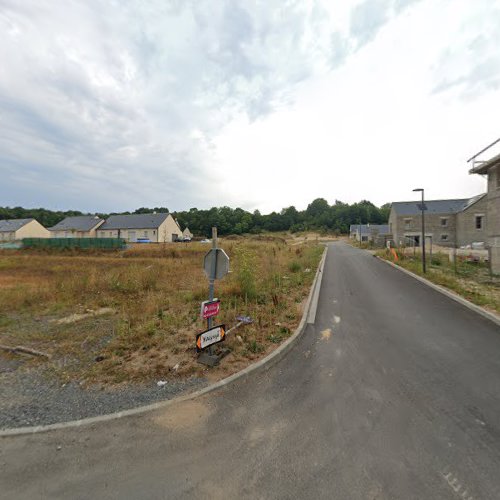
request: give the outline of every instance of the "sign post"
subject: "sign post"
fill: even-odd
[[[222,356],[214,354],[212,345],[225,339],[225,327],[222,325],[217,327],[213,327],[213,317],[219,313],[220,307],[220,301],[214,298],[214,294],[215,280],[223,278],[229,271],[229,258],[225,252],[217,246],[217,228],[212,226],[212,248],[205,256],[203,266],[205,272],[209,280],[209,300],[202,303],[202,307],[201,314],[203,319],[207,319],[207,330],[197,336],[197,349],[202,352],[198,359],[198,362],[211,366],[217,365]]]

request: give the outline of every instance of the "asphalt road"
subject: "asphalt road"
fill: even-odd
[[[295,346],[278,364],[208,395],[155,412],[85,427],[0,439],[0,497],[12,499],[61,498],[132,498],[142,499],[183,498],[438,499],[499,499],[500,491],[500,329],[491,322],[362,251],[340,243],[329,246],[315,325],[310,325]]]

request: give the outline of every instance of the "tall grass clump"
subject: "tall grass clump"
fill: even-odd
[[[257,294],[256,278],[255,273],[256,261],[254,253],[250,249],[245,246],[240,246],[234,249],[237,261],[237,270],[236,274],[237,282],[240,288],[242,296],[244,296],[246,301],[255,299]]]

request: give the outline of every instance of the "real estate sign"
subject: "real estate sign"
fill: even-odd
[[[202,302],[201,307],[201,315],[202,319],[207,319],[211,317],[213,317],[219,314],[220,310],[220,301],[219,299],[215,299],[211,301],[206,301]]]

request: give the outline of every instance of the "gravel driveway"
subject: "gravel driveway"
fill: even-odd
[[[83,388],[76,381],[63,385],[59,381],[47,377],[42,366],[27,370],[23,369],[23,359],[0,354],[0,429],[51,424],[107,414],[173,398],[181,394],[199,389],[209,384],[206,380],[198,378],[183,380],[169,380],[166,385],[158,388],[156,381],[146,384],[129,384],[112,389],[90,388]]]

